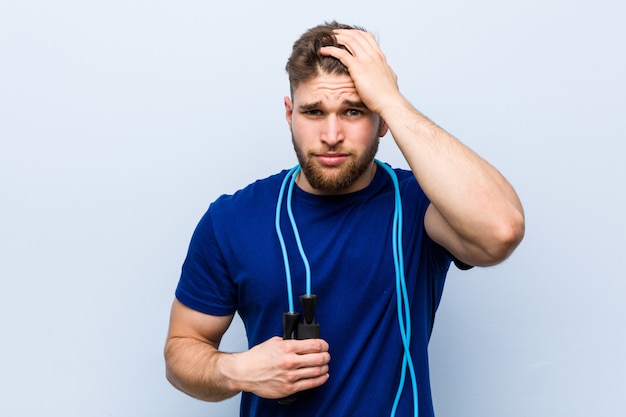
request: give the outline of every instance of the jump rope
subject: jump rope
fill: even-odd
[[[296,179],[302,168],[298,165],[287,172],[280,188],[276,209],[275,224],[277,234],[280,244],[285,268],[289,311],[283,314],[283,339],[307,339],[320,337],[320,326],[315,317],[315,310],[317,302],[317,296],[311,292],[311,272],[309,263],[302,244],[292,209],[293,190]],[[395,274],[398,320],[403,348],[403,356],[400,379],[390,416],[395,416],[406,381],[408,371],[412,388],[414,417],[419,417],[417,379],[410,351],[411,328],[410,311],[404,268],[402,237],[402,205],[398,178],[395,172],[387,165],[375,159],[376,163],[388,173],[391,178],[394,188],[394,201],[395,205],[392,229],[392,246]],[[287,212],[299,252],[305,268],[306,293],[300,296],[300,301],[303,309],[302,320],[300,313],[295,311],[293,296],[292,281],[288,255],[281,227],[281,214],[285,191],[287,191]],[[286,404],[296,400],[295,395],[278,401]]]

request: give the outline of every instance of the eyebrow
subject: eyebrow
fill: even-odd
[[[321,106],[321,101],[315,101],[317,102],[303,104],[298,106],[299,111],[307,112],[307,111],[319,109]],[[367,109],[367,107],[362,101],[344,100],[342,104],[348,107],[363,109]]]
[[[319,101],[311,103],[305,104],[303,104],[298,106],[299,111],[303,111],[304,112],[317,109],[321,104],[321,102]]]
[[[367,107],[361,100],[357,101],[346,100],[345,99],[343,103],[350,107],[365,109],[367,109]]]

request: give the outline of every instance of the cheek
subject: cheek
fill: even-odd
[[[316,137],[318,133],[319,128],[316,124],[303,118],[297,118],[293,117],[291,127],[292,134],[302,140],[308,139]]]
[[[368,142],[373,138],[377,138],[379,131],[379,126],[378,122],[369,121],[365,123],[356,124],[352,126],[350,131],[353,137],[357,138],[361,141]]]

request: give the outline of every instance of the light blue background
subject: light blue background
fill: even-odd
[[[513,257],[498,267],[450,273],[430,348],[435,406],[439,417],[540,417],[625,416],[626,286],[624,278],[626,112],[625,4],[621,1],[534,0],[301,2],[262,1],[0,0],[0,334],[0,416],[236,416],[238,398],[219,404],[201,403],[178,392],[165,381],[162,355],[170,304],[190,235],[199,218],[214,198],[295,163],[281,101],[289,89],[283,67],[293,41],[307,28],[330,19],[363,25],[378,36],[406,96],[421,110],[499,168],[517,188],[527,211],[527,236]],[[379,157],[397,166],[405,166],[389,135],[383,142]],[[245,339],[239,323],[225,338],[225,349],[243,350]]]

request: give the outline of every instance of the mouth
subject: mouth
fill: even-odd
[[[332,167],[337,166],[341,164],[351,156],[349,154],[335,153],[325,153],[323,154],[318,154],[314,155],[315,159],[323,166]]]

